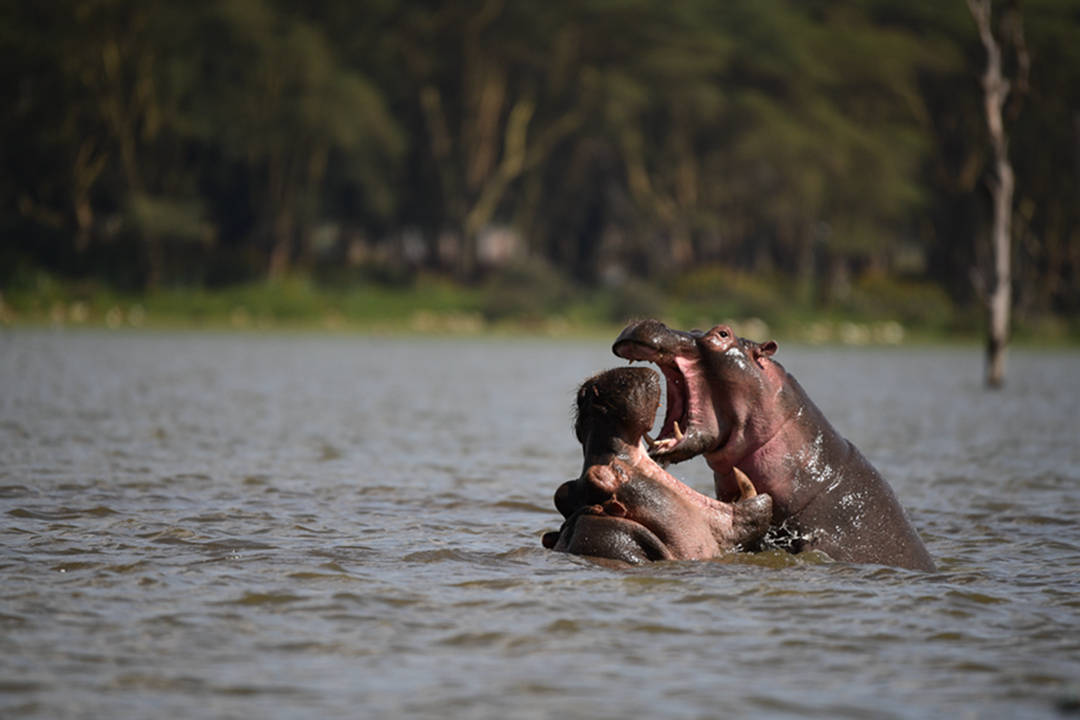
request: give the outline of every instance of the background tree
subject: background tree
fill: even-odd
[[[357,69],[344,66],[336,57],[321,29],[299,15],[260,0],[230,0],[217,4],[207,16],[203,34],[207,84],[199,100],[199,115],[209,121],[205,129],[219,143],[226,159],[242,168],[255,221],[251,232],[255,243],[266,248],[266,277],[278,281],[290,272],[294,259],[323,213],[320,202],[332,154],[342,155],[353,163],[388,167],[404,148],[400,131],[386,110],[380,91]],[[377,185],[388,178],[369,177],[360,184],[377,197],[381,192]],[[392,201],[379,198],[372,209],[390,212]]]
[[[1012,298],[1011,264],[1013,200],[1015,177],[1009,157],[1007,133],[1005,127],[1005,107],[1013,85],[1004,75],[1003,47],[993,34],[991,0],[966,0],[987,56],[986,68],[982,78],[985,117],[992,150],[993,174],[989,182],[993,208],[991,243],[994,258],[992,283],[988,296],[989,321],[986,383],[992,387],[999,387],[1004,383],[1006,349],[1009,335]],[[1003,24],[1017,52],[1017,80],[1014,96],[1025,92],[1029,66],[1020,18],[1014,6],[1005,15]]]

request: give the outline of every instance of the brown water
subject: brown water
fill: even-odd
[[[1006,391],[983,391],[977,350],[825,350],[782,347],[778,356],[824,410],[890,480],[941,567],[931,574],[770,554],[613,570],[540,548],[539,535],[560,523],[549,499],[557,485],[579,471],[580,453],[568,427],[574,385],[593,371],[618,364],[603,342],[441,340],[191,334],[133,334],[8,331],[0,339],[0,715],[7,717],[492,717],[1056,717],[1080,713],[1080,355],[1013,351]],[[673,469],[701,490],[710,486],[703,464],[696,460]]]

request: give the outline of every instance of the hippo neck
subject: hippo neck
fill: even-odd
[[[807,414],[818,416],[813,419],[821,423],[824,419],[814,406],[801,408],[785,422],[771,438],[735,465],[749,476],[759,492],[766,492],[773,496],[777,513],[786,517],[795,515],[813,499],[820,488],[803,477],[805,464],[803,455],[813,455],[815,464],[825,467],[829,465],[828,459],[822,457],[824,436],[815,426],[815,421],[807,422]]]
[[[729,467],[712,467],[717,476],[717,491],[721,492],[722,479],[731,473],[731,467],[736,467],[746,473],[758,492],[771,494],[774,502],[774,518],[781,520],[796,516],[834,481],[840,478],[834,469],[845,463],[851,451],[850,445],[835,432],[825,417],[792,377],[787,376],[787,391],[794,393],[793,408],[767,438],[740,458],[732,458]],[[728,484],[723,487],[724,494],[732,494],[735,489]]]

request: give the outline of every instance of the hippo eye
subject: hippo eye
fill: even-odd
[[[729,333],[725,330],[720,330],[718,335],[722,338],[726,338],[729,337]]]

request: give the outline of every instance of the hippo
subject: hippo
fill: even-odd
[[[629,564],[660,560],[696,560],[713,558],[759,540],[769,527],[773,507],[767,494],[758,494],[748,480],[732,502],[721,502],[688,488],[649,457],[641,440],[652,426],[662,397],[659,375],[645,366],[610,369],[586,380],[577,392],[574,432],[582,445],[584,460],[580,476],[563,484],[555,494],[555,506],[566,519],[559,531],[546,533],[541,540],[545,548]]]
[[[649,318],[627,325],[613,344],[613,353],[627,360],[654,362],[666,377],[668,400],[664,423],[649,453],[662,466],[702,455],[713,472],[718,500],[730,500],[741,495],[739,476],[744,472],[758,492],[772,497],[772,536],[794,553],[815,548],[837,561],[878,564],[933,572],[935,565],[889,485],[865,457],[832,427],[796,380],[773,358],[778,345],[771,341],[760,344],[737,337],[728,325],[717,325],[706,332],[673,330]]]

